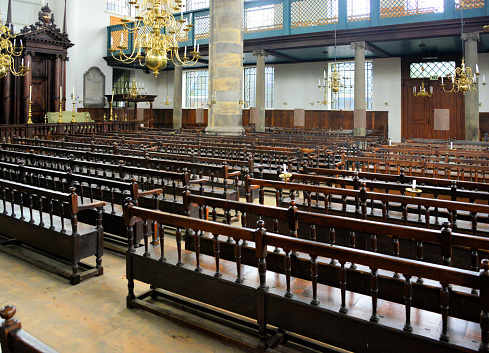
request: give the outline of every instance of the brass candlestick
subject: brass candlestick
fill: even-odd
[[[28,111],[28,120],[27,124],[33,124],[32,117],[32,102],[29,98]]]
[[[77,122],[75,116],[75,112],[76,106],[75,108],[76,103],[77,102],[73,101],[73,105],[72,118],[71,123],[75,123]]]
[[[62,99],[60,96],[60,103],[59,112],[59,116],[58,123],[63,123],[62,116]]]
[[[419,196],[417,195],[422,193],[422,190],[417,188],[415,189],[414,190],[411,186],[410,188],[406,188],[405,190],[406,192],[410,192],[411,193],[413,198],[418,197],[416,196]]]
[[[286,171],[282,173],[279,176],[279,178],[284,180],[285,183],[287,183],[287,181],[291,178],[292,174],[292,173]]]
[[[113,116],[113,110],[112,103],[111,101],[110,112],[110,116],[109,120],[112,121],[114,121]]]

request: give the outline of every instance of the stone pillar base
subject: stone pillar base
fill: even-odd
[[[245,132],[243,127],[229,126],[230,127],[224,126],[209,126],[205,129],[206,134],[217,135],[232,135],[236,136],[241,135]]]
[[[364,128],[355,128],[353,129],[354,135],[355,136],[366,136],[366,129]]]

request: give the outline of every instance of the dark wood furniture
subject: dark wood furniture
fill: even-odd
[[[71,268],[71,273],[59,270],[56,266],[49,266],[43,262],[18,254],[23,260],[36,262],[39,266],[53,271],[69,279],[71,284],[78,284],[82,280],[97,275],[103,275],[102,259],[103,251],[103,239],[102,212],[106,202],[98,202],[81,205],[73,187],[68,194],[0,179],[1,200],[2,200],[0,217],[2,225],[1,234],[9,239],[2,241],[1,250],[16,254],[9,250],[9,245],[24,245],[39,251],[60,261],[65,261]],[[88,209],[97,209],[97,221],[95,227],[78,221],[78,212]],[[81,260],[92,256],[96,256],[96,267],[83,264]]]
[[[32,336],[22,329],[22,325],[21,322],[14,318],[17,309],[13,306],[7,305],[0,310],[0,317],[4,320],[0,328],[0,337],[1,351],[4,353],[56,353],[56,351],[38,339]]]
[[[481,273],[457,269],[448,266],[432,264],[316,242],[267,232],[261,221],[255,229],[237,227],[215,222],[156,212],[138,207],[129,202],[126,207],[126,223],[130,245],[126,254],[128,287],[127,306],[131,308],[141,308],[159,315],[166,316],[156,305],[147,301],[148,297],[154,301],[160,298],[167,301],[175,295],[179,295],[179,303],[192,305],[223,320],[255,329],[260,341],[257,349],[261,351],[274,346],[283,339],[293,339],[293,333],[353,351],[364,351],[366,346],[375,351],[411,352],[414,345],[419,351],[442,352],[454,352],[487,351],[489,346],[489,301],[489,261],[483,260]],[[414,330],[411,315],[413,308],[413,284],[410,280],[417,277],[428,279],[440,284],[433,309],[441,314],[442,322],[438,335],[429,337],[420,329]],[[454,285],[480,290],[480,295],[473,296],[475,306],[465,307],[464,312],[474,318],[481,319],[481,340],[459,342],[450,340],[449,327],[453,308],[450,301]],[[362,317],[349,314],[347,298],[351,294],[348,286],[346,263],[353,263],[364,268],[371,279],[364,284],[370,289],[371,311]],[[378,298],[389,293],[391,286],[379,286],[379,274],[383,271],[404,274],[393,282],[405,299],[397,315],[405,318],[404,326],[396,327],[381,324],[386,320],[378,314]],[[148,231],[144,236],[144,246],[137,249],[132,245],[133,233],[132,226],[139,218],[145,223],[156,221],[162,234],[166,226],[177,227],[176,245],[161,242],[159,247],[150,247]],[[199,241],[201,232],[212,234],[215,242],[219,244],[219,237],[231,237],[236,249],[234,262],[223,261],[220,257],[219,245],[215,246],[214,256],[203,255],[200,250]],[[307,294],[297,287],[291,272],[291,256],[293,252],[304,255],[310,278],[299,287],[308,286]],[[336,281],[339,291],[330,291],[318,283],[319,265],[324,259],[336,259],[337,278],[331,276],[331,281]],[[240,251],[243,241],[255,243],[254,257],[256,266],[246,266],[247,275],[243,276]],[[280,272],[268,267],[270,253],[268,247],[281,249],[282,255]],[[183,232],[192,232],[195,238],[195,252],[180,249]],[[133,292],[135,280],[150,284],[150,290],[138,296]],[[222,309],[248,319],[225,314]]]
[[[130,102],[134,104],[133,120],[139,120],[137,114],[137,104],[141,102],[149,102],[150,106],[148,120],[143,120],[143,123],[148,127],[153,126],[153,104],[155,99],[158,95],[150,95],[124,98],[124,94],[117,94],[113,95],[106,95],[109,105],[113,103],[112,100],[115,102],[121,101],[126,102],[126,105],[124,109],[124,116],[119,116],[119,120],[123,121],[125,116],[127,116],[128,109],[127,104]],[[110,119],[109,115],[107,115],[107,119]],[[140,118],[146,118],[144,116]],[[112,118],[115,119],[115,116]]]

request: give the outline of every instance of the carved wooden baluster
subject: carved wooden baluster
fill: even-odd
[[[235,254],[235,258],[237,273],[237,277],[235,281],[235,283],[243,283],[244,280],[243,280],[241,272],[241,240],[237,238],[235,238],[235,248],[234,246]],[[244,241],[243,244],[244,246]]]
[[[262,205],[264,205],[264,187],[262,186],[260,186],[259,191],[259,203]]]
[[[177,261],[176,266],[181,266],[183,265],[182,258],[182,245],[181,247],[182,237],[181,230],[178,226],[175,234],[176,238],[177,252],[178,257]]]
[[[11,217],[16,217],[15,210],[15,190],[13,189],[11,189],[11,200],[10,198],[11,204]]]
[[[215,221],[213,222],[217,221],[217,212],[216,207],[213,207],[212,214],[212,221]]]
[[[8,214],[7,207],[7,203],[6,188],[2,188],[2,194],[3,210],[3,214],[6,215]],[[32,220],[32,217],[31,218]]]
[[[405,279],[404,288],[404,297],[406,316],[406,320],[404,325],[403,330],[408,332],[412,332],[413,328],[412,324],[411,323],[411,310],[412,294],[412,290],[411,275],[404,274]]]
[[[273,220],[273,232],[276,234],[278,234],[278,220],[279,219],[275,218]],[[276,253],[280,253],[280,251],[278,247],[275,247],[274,251],[272,252]]]
[[[350,247],[352,248],[356,248],[356,235],[354,231],[350,231]],[[358,267],[353,263],[352,262],[350,267],[351,269],[355,269]]]
[[[144,244],[145,250],[143,255],[144,257],[148,257],[150,256],[149,249],[149,228],[147,219],[143,219],[143,228]]]
[[[176,190],[177,192],[176,187],[175,179],[173,179],[172,182],[172,187],[173,197],[173,201],[176,201]]]
[[[229,209],[225,209],[224,216],[225,216],[225,220],[226,224],[232,225],[231,224],[231,217],[232,217],[231,213]],[[231,243],[232,241],[232,237],[230,236],[229,235],[226,241],[227,243]]]
[[[315,255],[311,255],[311,271],[312,291],[313,291],[312,298],[310,304],[315,306],[319,305],[320,301],[319,301],[317,296],[318,274],[318,269],[317,256]]]
[[[24,212],[24,193],[20,191],[19,196],[20,214],[21,214],[20,219],[22,221],[26,220],[25,219]],[[52,203],[52,198],[51,201],[50,199],[51,203]]]
[[[29,209],[30,217],[29,223],[33,224],[35,221],[33,215],[33,198],[32,194],[29,194],[28,197],[28,205]],[[6,214],[5,202],[4,205],[4,214]],[[4,190],[5,192],[5,189]],[[5,194],[4,195],[5,197]],[[4,199],[5,201],[5,198]]]
[[[38,198],[38,208],[40,221],[39,224],[40,227],[44,227],[45,225],[43,221],[43,198],[44,197],[40,196]]]
[[[214,275],[214,277],[218,277],[216,278],[222,277],[222,274],[220,270],[220,249],[219,234],[213,234],[213,244],[215,260],[216,267],[216,271]]]
[[[329,230],[329,241],[331,245],[335,245],[336,244],[335,229],[336,228],[331,227]],[[336,261],[333,257],[330,262],[331,265],[335,265],[336,263]]]
[[[449,304],[449,284],[441,283],[442,287],[440,294],[441,311],[442,317],[442,332],[440,336],[440,340],[443,341],[448,342],[449,340],[448,326]]]
[[[53,200],[51,197],[49,200],[49,210],[50,228],[48,229],[53,230],[55,229],[53,220],[54,212],[54,205]],[[22,211],[22,206],[21,209]],[[22,214],[22,216],[21,219],[23,216]]]
[[[346,196],[342,196],[342,207],[343,217],[347,217],[347,201]]]
[[[341,304],[339,312],[344,314],[348,313],[348,309],[346,305],[346,281],[347,271],[345,265],[345,261],[341,260],[340,261],[340,265],[339,278],[340,282],[341,298]]]
[[[316,241],[317,239],[316,230],[316,226],[313,224],[311,224],[310,227],[310,238],[312,241]]]
[[[200,265],[200,241],[201,231],[197,230],[194,230],[193,229],[194,236],[194,250],[196,258],[196,268],[193,270],[197,272],[202,272],[202,269]],[[190,232],[192,231],[192,230],[187,230]]]
[[[291,291],[291,263],[290,250],[284,248],[285,255],[284,262],[284,266],[286,278],[286,290],[285,297],[287,298],[291,298],[293,297],[293,293]]]
[[[370,319],[371,322],[373,322],[377,323],[379,320],[379,318],[377,314],[378,294],[378,269],[374,267],[370,267],[371,271],[370,284],[372,303],[372,313]]]
[[[258,228],[255,232],[256,256],[258,259],[258,270],[260,283],[257,292],[257,320],[259,331],[260,346],[263,348],[267,346],[267,327],[265,306],[266,304],[266,296],[268,292],[268,286],[266,282],[267,262],[266,264],[267,248],[265,237],[266,231],[264,227],[264,221],[260,220],[258,222]]]
[[[421,261],[423,261],[423,242],[419,241],[417,242],[416,243],[416,249],[417,251],[416,256],[416,260]],[[421,277],[418,277],[416,281],[416,282],[421,284],[425,282],[424,281]]]
[[[393,250],[393,255],[397,257],[399,257],[400,252],[400,248],[399,239],[396,237],[394,237],[393,240],[394,249]],[[394,273],[393,277],[396,278],[400,278],[399,274],[398,273]]]
[[[241,226],[244,227],[248,227],[248,223],[250,220],[250,218],[247,212],[241,212]],[[242,244],[243,246],[247,246],[248,245],[246,241],[247,240],[243,240]]]
[[[402,218],[404,226],[407,226],[408,222],[408,209],[407,204],[402,203],[404,204],[401,205],[402,209]]]
[[[89,187],[90,191],[90,201],[92,204],[94,199],[93,192],[93,187],[90,183]]]

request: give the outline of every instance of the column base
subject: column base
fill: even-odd
[[[364,128],[354,128],[353,133],[354,131],[354,136],[366,136],[366,129]]]
[[[244,128],[241,126],[209,126],[205,129],[206,134],[217,135],[232,135],[236,136],[245,134],[244,133]]]

